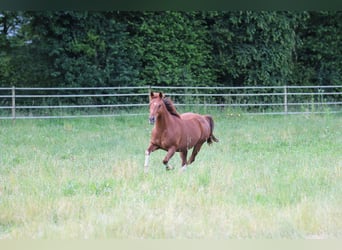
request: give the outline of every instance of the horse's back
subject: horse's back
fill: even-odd
[[[191,120],[193,124],[193,126],[197,127],[194,129],[199,129],[201,133],[201,136],[203,139],[209,136],[210,134],[210,125],[206,117],[206,116],[194,113],[192,113],[188,112],[190,113],[185,113],[181,114],[181,119],[187,123],[190,123]]]
[[[191,113],[184,113],[180,115],[181,121],[182,119],[182,124],[183,128],[187,128],[187,130],[192,130],[193,132],[197,130],[199,131],[199,120],[201,119],[199,114]]]
[[[193,119],[200,115],[195,113],[187,112],[188,113],[184,113],[180,115],[181,119],[186,120]]]

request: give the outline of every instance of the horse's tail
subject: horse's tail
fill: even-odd
[[[207,142],[209,145],[213,143],[214,142],[219,142],[219,141],[213,134],[214,127],[214,123],[213,118],[209,115],[205,115],[205,117],[208,122],[210,126],[210,134],[208,140],[207,138]]]

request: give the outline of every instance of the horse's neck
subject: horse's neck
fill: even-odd
[[[174,118],[167,110],[160,116],[158,116],[156,123],[156,128],[162,130],[166,129],[168,126],[172,126],[174,119]]]

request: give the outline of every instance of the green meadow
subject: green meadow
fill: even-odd
[[[151,154],[149,171],[146,175],[143,170],[145,150],[148,146],[151,128],[145,116],[133,117],[32,120],[0,121],[0,239],[158,239],[334,239],[342,237],[342,115],[242,116],[216,112],[212,114],[215,121],[214,133],[221,141],[210,146],[204,144],[194,163],[184,172],[179,171],[181,162],[178,153],[169,162],[177,168],[167,172],[161,162],[166,152],[158,151]]]

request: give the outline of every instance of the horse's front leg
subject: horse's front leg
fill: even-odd
[[[144,172],[146,173],[148,172],[148,168],[150,153],[160,148],[156,145],[151,143],[150,144],[146,151],[145,152],[145,157]]]
[[[166,170],[171,170],[175,168],[171,166],[168,163],[170,159],[174,154],[176,151],[176,147],[172,147],[168,149],[167,154],[164,159],[163,162],[164,166],[165,164]]]

